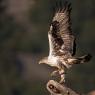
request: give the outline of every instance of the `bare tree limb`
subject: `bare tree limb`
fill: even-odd
[[[47,89],[51,94],[52,95],[81,95],[77,93],[76,92],[69,88],[64,85],[62,85],[57,82],[53,80],[49,80],[49,82],[47,84]]]

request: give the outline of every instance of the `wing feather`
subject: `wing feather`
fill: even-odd
[[[57,9],[54,11],[56,11],[54,16],[50,27],[50,31],[48,33],[49,38],[50,50],[50,54],[52,55],[56,55],[56,56],[61,54],[62,55],[66,55],[70,56],[74,55],[76,50],[75,49],[75,39],[71,29],[71,23],[70,16],[71,8],[70,4],[67,3],[69,2],[65,2],[64,6],[63,3],[61,0],[58,1],[60,2],[57,2]]]

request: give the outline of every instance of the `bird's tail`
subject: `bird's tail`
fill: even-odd
[[[90,61],[90,59],[93,57],[89,54],[76,58],[72,58],[68,59],[68,63],[71,64],[79,64],[84,63]]]
[[[78,58],[79,61],[80,59],[80,63],[84,63],[90,61],[92,57],[90,54],[86,54],[88,55],[85,55],[81,57]]]

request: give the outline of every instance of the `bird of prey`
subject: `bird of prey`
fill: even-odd
[[[50,48],[49,55],[48,57],[44,57],[43,59],[39,61],[39,64],[44,63],[57,68],[57,70],[53,72],[52,71],[52,75],[56,75],[56,73],[60,73],[59,74],[61,77],[60,83],[66,82],[65,81],[65,70],[69,69],[73,64],[78,64],[82,63],[87,62],[91,59],[91,55],[89,54],[79,57],[76,57],[74,56],[76,51],[76,47],[75,38],[71,29],[71,22],[70,18],[71,8],[71,4],[66,1],[65,4],[62,0],[58,0],[56,4],[56,7],[53,9],[55,10],[53,18],[50,26],[50,30],[48,32],[49,46]]]

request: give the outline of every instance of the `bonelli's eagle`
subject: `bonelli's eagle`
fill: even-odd
[[[49,55],[48,57],[44,57],[43,59],[39,61],[39,64],[44,63],[54,67],[57,67],[57,70],[52,73],[52,75],[56,75],[54,74],[59,73],[61,76],[60,84],[61,83],[65,81],[64,77],[65,79],[65,70],[70,68],[72,65],[73,64],[77,64],[87,62],[90,60],[91,56],[89,54],[79,57],[74,57],[76,51],[76,47],[75,38],[71,29],[71,22],[70,18],[71,8],[71,4],[66,1],[66,2],[61,1],[63,0],[55,0],[56,2],[56,7],[53,9],[55,9],[53,18],[50,26],[50,30],[48,32],[49,46],[50,48]]]

